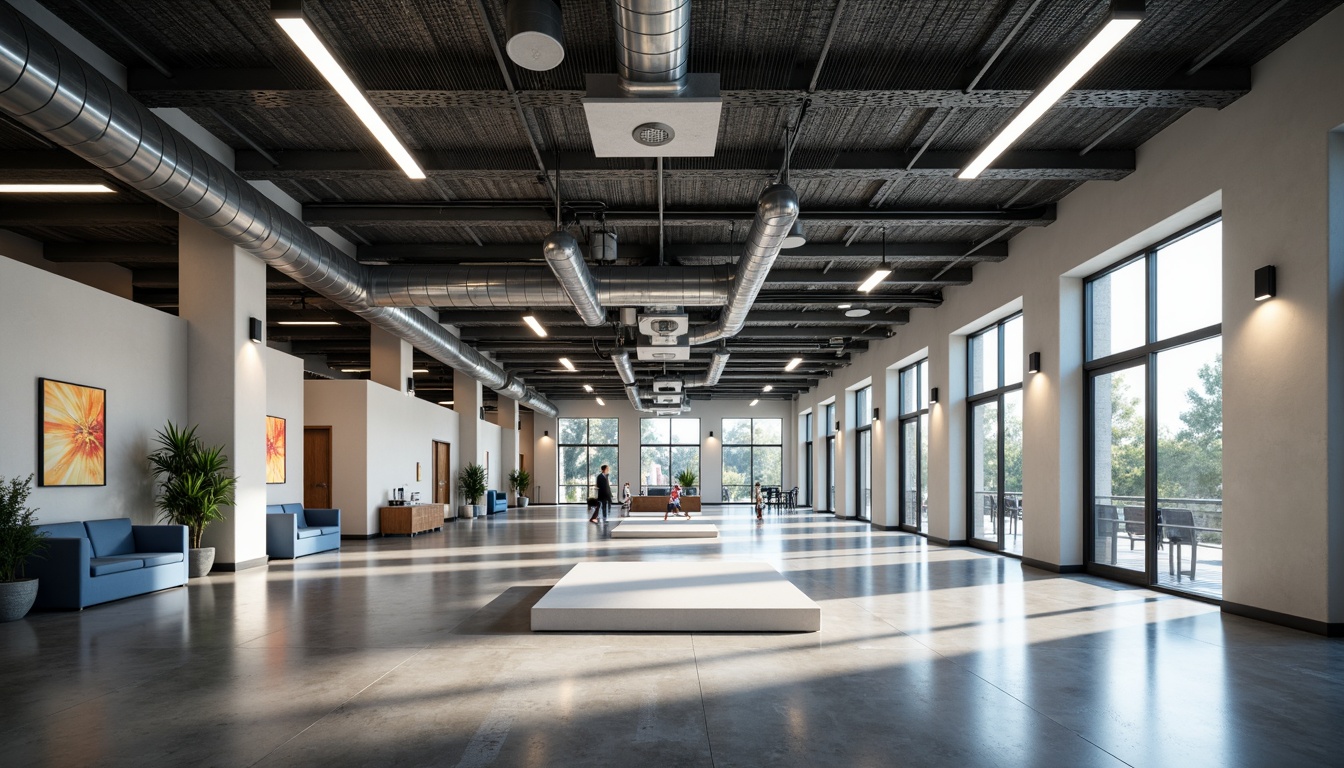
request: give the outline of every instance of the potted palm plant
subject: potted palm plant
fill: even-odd
[[[461,469],[457,478],[460,492],[465,502],[459,509],[459,517],[467,518],[481,516],[482,512],[479,504],[481,497],[485,494],[487,481],[486,472],[483,466],[473,462],[465,466]]]
[[[33,475],[24,479],[14,478],[7,483],[0,476],[0,622],[15,621],[25,616],[34,604],[38,589],[38,578],[24,579],[24,565],[30,557],[39,555],[46,546],[43,535],[38,532],[34,520],[36,510],[26,506],[30,494]]]
[[[698,496],[698,488],[696,484],[698,481],[698,475],[693,469],[685,468],[676,475],[675,480],[682,488],[682,494],[689,496]]]
[[[203,534],[210,523],[224,518],[219,507],[232,505],[237,481],[230,471],[222,446],[207,447],[196,434],[196,427],[180,428],[169,421],[164,429],[156,434],[158,449],[148,456],[152,474],[159,485],[156,505],[164,523],[183,525],[189,530],[189,577],[207,576],[213,566],[215,548],[202,546]]]
[[[515,493],[517,501],[517,506],[521,508],[528,505],[530,499],[522,494],[531,486],[531,477],[529,472],[521,468],[512,471],[509,475],[508,479],[511,491]]]

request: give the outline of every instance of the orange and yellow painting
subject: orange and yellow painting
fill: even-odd
[[[282,484],[286,482],[286,419],[278,417],[267,416],[266,443],[266,483],[271,484]]]
[[[106,484],[105,445],[105,390],[42,378],[42,437],[43,463],[41,477],[43,486],[100,486]]]

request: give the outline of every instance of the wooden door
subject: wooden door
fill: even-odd
[[[451,447],[448,443],[433,441],[433,504],[451,504],[450,483],[450,461]]]
[[[330,427],[304,427],[304,506],[308,508],[327,509],[332,508],[332,439]]]

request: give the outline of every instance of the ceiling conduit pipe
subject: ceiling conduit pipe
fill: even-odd
[[[547,236],[543,244],[543,251],[548,265],[581,319],[589,327],[605,324],[606,314],[598,294],[593,277],[584,260],[582,249],[575,238],[564,230],[556,230]]]
[[[553,418],[558,412],[552,403],[419,312],[370,305],[367,269],[341,252],[169,126],[116,85],[7,4],[0,4],[0,109],[20,123],[164,205],[199,222],[293,279],[496,391]]]
[[[459,308],[464,309],[510,309],[575,307],[568,293],[549,271],[538,267],[471,267],[438,265],[368,267],[370,303],[376,306]],[[596,305],[589,304],[600,318],[604,307],[657,305],[722,307],[727,301],[732,272],[725,266],[689,267],[626,267],[604,270],[602,275],[589,279],[598,299]]]
[[[717,321],[690,336],[689,343],[693,345],[703,344],[734,336],[744,327],[749,312],[766,279],[783,243],[799,213],[799,203],[795,191],[787,185],[775,184],[767,188],[760,196],[755,217],[748,235],[745,254],[738,262],[735,278],[729,290],[728,300]]]

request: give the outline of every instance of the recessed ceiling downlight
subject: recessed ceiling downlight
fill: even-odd
[[[663,146],[671,142],[675,135],[671,127],[663,123],[651,122],[638,125],[632,133],[634,139],[639,143],[646,146]]]
[[[844,313],[846,317],[857,318],[863,317],[870,314],[871,310],[864,308],[856,308],[848,310]]]

